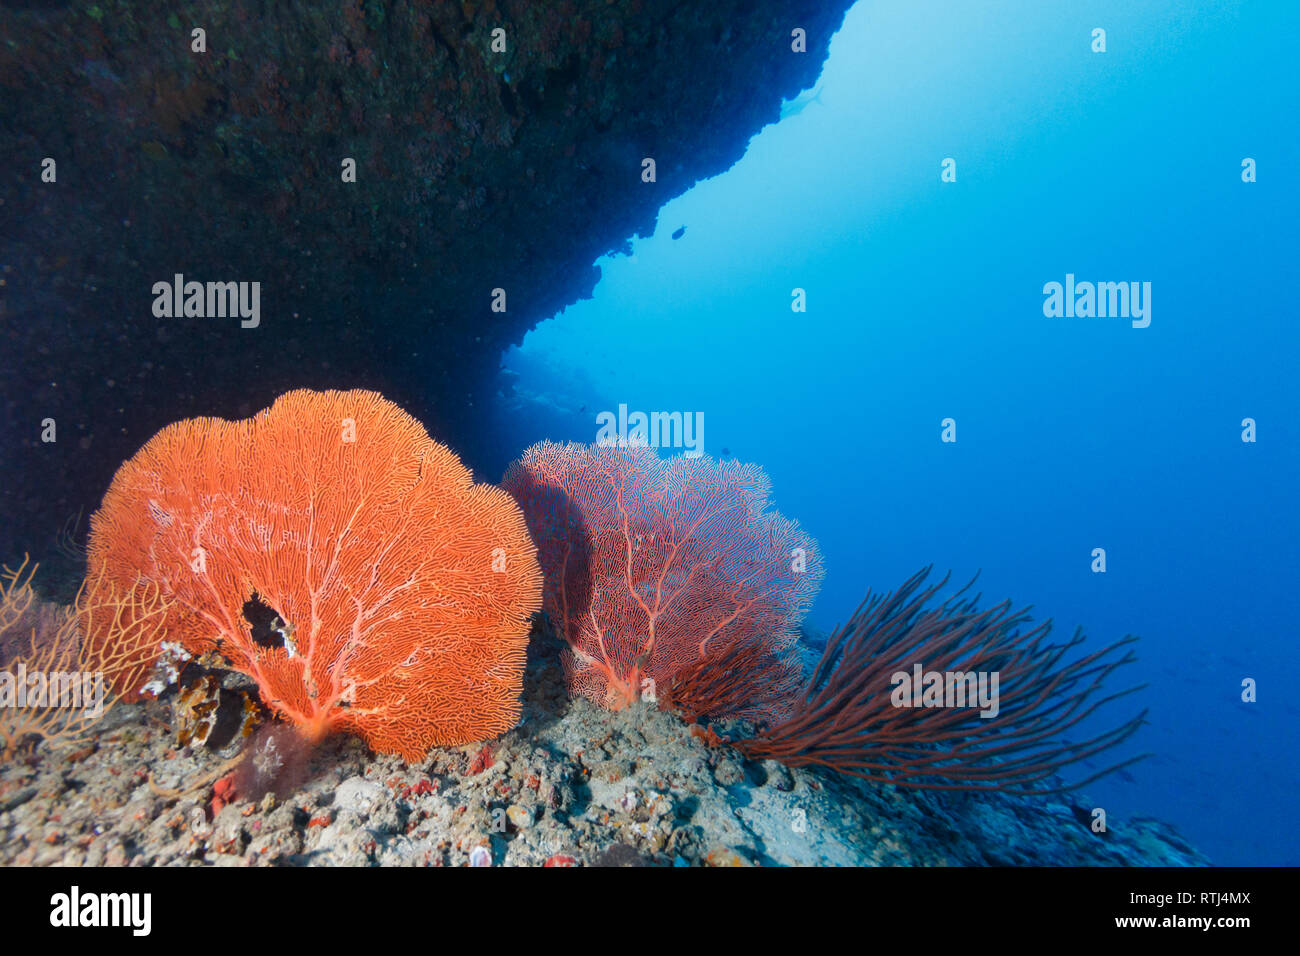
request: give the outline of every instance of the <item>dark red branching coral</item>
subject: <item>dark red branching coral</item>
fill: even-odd
[[[1136,756],[1067,786],[1056,776],[1064,768],[1089,758],[1129,738],[1144,723],[1145,711],[1118,726],[1078,743],[1061,738],[1106,703],[1140,688],[1097,696],[1108,675],[1135,659],[1131,652],[1114,653],[1137,638],[1128,637],[1090,654],[1067,661],[1067,655],[1084,640],[1079,631],[1067,643],[1047,643],[1051,621],[1023,630],[1031,620],[1028,609],[1012,612],[1009,600],[983,612],[976,609],[978,598],[963,597],[970,585],[933,609],[924,608],[949,578],[921,590],[930,568],[917,573],[892,595],[869,595],[852,618],[829,638],[826,648],[790,718],[744,739],[726,741],[753,759],[772,758],[791,766],[822,765],[853,776],[915,788],[1042,794],[1074,789],[1141,758]],[[925,672],[998,674],[997,716],[984,718],[976,706],[900,706],[900,675],[912,676],[918,663]],[[718,683],[743,681],[744,668],[751,662],[733,654],[709,661],[678,678],[681,685],[694,688],[689,699],[706,702]]]
[[[739,717],[770,719],[774,716],[787,716],[792,710],[800,692],[802,674],[793,652],[763,641],[751,640],[726,645],[717,652],[700,659],[693,665],[678,672],[659,698],[663,709],[674,710],[689,722]]]
[[[649,447],[592,446],[543,442],[531,447],[507,472],[501,485],[521,503],[544,573],[544,608],[567,642],[564,661],[570,689],[616,711],[646,697],[648,688],[687,707],[707,705],[708,713],[769,720],[784,716],[802,679],[792,653],[799,623],[818,588],[822,570],[816,543],[793,522],[768,508],[768,478],[758,466],[682,455],[663,460]],[[706,667],[692,683],[690,703],[677,675],[701,662],[736,653],[764,662],[762,668],[733,676],[743,680],[720,683]]]

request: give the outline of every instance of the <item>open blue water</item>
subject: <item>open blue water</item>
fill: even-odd
[[[1295,812],[1300,742],[1296,680],[1300,542],[1296,226],[1300,89],[1292,45],[1300,30],[1300,5],[1280,2],[1095,2],[860,0],[833,43],[817,99],[760,133],[736,167],[665,206],[655,235],[633,241],[633,255],[607,258],[593,298],[542,324],[508,359],[520,401],[505,411],[521,447],[541,437],[595,440],[597,411],[702,411],[705,453],[761,463],[773,480],[775,505],[820,540],[828,573],[809,623],[827,630],[850,613],[869,587],[890,589],[930,562],[964,580],[980,568],[983,593],[1032,605],[1066,634],[1081,625],[1097,645],[1138,633],[1140,661],[1116,685],[1143,682],[1150,723],[1123,752],[1157,755],[1086,790],[1112,816],[1151,815],[1174,822],[1218,864],[1300,864]],[[1044,284],[1085,281],[1151,282],[1149,327],[1121,318],[1045,317]],[[1092,52],[1092,29],[1106,29],[1106,53]],[[806,290],[807,312],[792,312],[792,289]],[[1258,182],[1242,182],[1244,158],[1256,160]],[[941,421],[956,421],[956,442],[941,442]],[[1244,679],[1257,682],[1257,702],[1241,701]],[[1092,571],[1094,548],[1106,549],[1106,573]],[[945,158],[956,160],[956,181],[940,181]],[[1242,442],[1244,418],[1256,421],[1257,441]]]

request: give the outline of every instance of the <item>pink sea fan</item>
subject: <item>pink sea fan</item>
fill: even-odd
[[[651,448],[542,443],[533,446],[507,471],[502,484],[522,506],[544,570],[544,608],[567,642],[564,660],[569,688],[609,708],[621,709],[641,697],[671,698],[675,677],[689,666],[741,647],[747,660],[763,660],[763,667],[710,704],[711,715],[774,719],[784,714],[802,675],[792,652],[800,620],[815,597],[823,571],[816,543],[793,522],[768,509],[769,480],[759,466],[683,455],[663,460]]]

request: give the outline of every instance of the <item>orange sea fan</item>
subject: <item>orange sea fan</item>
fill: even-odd
[[[540,607],[541,574],[522,514],[508,493],[474,481],[453,452],[432,440],[418,421],[375,392],[296,390],[247,421],[195,418],[167,426],[120,468],[90,526],[89,567],[128,583],[143,575],[175,602],[168,631],[191,655],[214,651],[257,682],[264,702],[314,740],[336,730],[356,732],[375,749],[417,759],[432,745],[462,744],[498,735],[517,722],[530,614]]]

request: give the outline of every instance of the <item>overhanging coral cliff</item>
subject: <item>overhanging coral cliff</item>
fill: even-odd
[[[536,323],[591,292],[597,258],[652,229],[661,204],[737,161],[753,133],[778,117],[781,100],[814,83],[848,2],[803,0],[483,2],[207,3],[178,14],[172,3],[0,3],[0,207],[3,415],[0,419],[0,554],[46,551],[51,533],[80,508],[93,508],[115,468],[164,423],[192,415],[246,416],[292,386],[382,388],[475,465],[491,439],[474,426],[478,410],[491,395],[500,351]],[[188,281],[260,283],[260,324],[244,329],[237,317],[155,317],[152,286],[179,273]],[[645,157],[656,159],[657,182],[641,181]],[[507,290],[507,312],[491,311],[495,288]],[[58,442],[42,442],[42,421],[55,420]],[[791,51],[795,29],[806,31],[807,52]],[[46,157],[55,160],[55,182],[41,180]],[[496,28],[504,29],[505,53],[491,49]],[[344,182],[343,162],[356,162],[356,182]],[[196,27],[207,52],[194,52]]]

